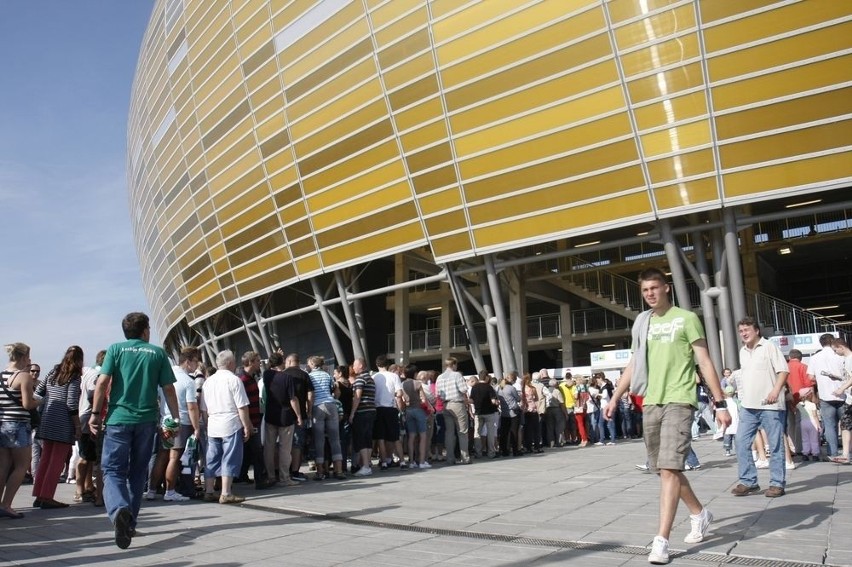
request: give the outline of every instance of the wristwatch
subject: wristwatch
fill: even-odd
[[[726,400],[714,400],[714,404],[716,409],[722,409],[727,410],[727,404]]]

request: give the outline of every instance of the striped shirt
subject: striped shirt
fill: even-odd
[[[0,422],[30,422],[30,412],[22,407],[21,391],[9,388],[9,382],[15,373],[8,371],[3,371],[0,375],[6,388],[0,387]]]
[[[75,440],[75,430],[71,415],[78,416],[79,400],[81,393],[81,379],[80,375],[73,376],[65,385],[59,385],[53,376],[57,369],[55,368],[36,386],[36,394],[45,398],[42,414],[41,422],[38,428],[36,437],[40,439],[69,444],[73,444]]]
[[[325,403],[334,403],[334,398],[332,394],[334,381],[328,373],[320,369],[315,369],[309,374],[314,390],[313,406],[318,406]]]
[[[244,386],[245,392],[249,402],[249,417],[253,427],[260,427],[262,420],[262,414],[260,408],[260,395],[258,383],[254,376],[249,375],[242,369],[238,375]]]
[[[370,411],[375,411],[375,390],[376,392],[375,382],[368,372],[363,372],[356,377],[353,387],[354,393],[361,389],[361,397],[355,413]]]

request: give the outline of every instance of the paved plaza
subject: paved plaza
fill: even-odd
[[[37,566],[82,565],[141,565],[206,566],[274,565],[324,567],[461,565],[518,567],[554,565],[603,566],[647,566],[647,548],[656,532],[659,482],[656,475],[636,471],[635,464],[645,462],[642,441],[626,441],[615,446],[554,449],[540,455],[506,459],[479,459],[469,466],[437,466],[430,470],[374,472],[373,476],[342,481],[309,482],[297,487],[256,491],[250,485],[235,485],[235,492],[248,497],[243,506],[228,506],[193,501],[185,503],[144,502],[137,535],[127,551],[114,546],[112,530],[103,510],[82,503],[63,510],[31,509],[30,486],[22,486],[14,506],[27,515],[23,520],[0,519],[0,564]],[[705,542],[691,546],[681,542],[690,529],[687,511],[680,507],[671,538],[673,565],[751,565],[789,567],[800,565],[852,565],[852,467],[810,462],[788,473],[787,496],[773,500],[760,495],[736,498],[728,492],[736,480],[736,458],[724,458],[720,443],[703,436],[694,446],[702,462],[702,469],[686,473],[699,497],[717,517]],[[56,499],[71,503],[73,486],[61,484]],[[768,471],[760,470],[760,485],[768,487]]]

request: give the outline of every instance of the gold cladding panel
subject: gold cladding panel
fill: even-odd
[[[468,232],[465,232],[452,235],[439,237],[429,240],[436,259],[447,256],[468,252],[472,251],[472,244]]]
[[[773,73],[715,87],[711,90],[715,110],[719,111],[762,101],[829,86],[837,83],[841,77],[849,77],[849,70],[852,66],[852,54],[779,71]]]
[[[539,214],[532,218],[525,218],[496,224],[491,226],[474,229],[474,238],[478,247],[495,246],[504,245],[509,238],[515,241],[543,236],[550,233],[559,232],[560,227],[592,226],[600,223],[611,222],[615,219],[625,219],[651,213],[650,201],[645,191],[578,206],[567,209]]]
[[[712,81],[723,80],[779,66],[852,48],[852,21],[841,24],[737,51],[717,57],[708,60],[708,71]]]
[[[648,162],[647,166],[652,185],[659,183],[695,176],[715,171],[715,160],[712,149],[708,148]]]
[[[663,210],[718,201],[719,194],[716,177],[712,176],[707,178],[682,182],[672,185],[655,188],[653,192],[658,210]]]
[[[323,264],[329,266],[349,262],[353,258],[362,258],[382,253],[387,250],[413,244],[423,239],[423,233],[419,222],[415,221],[411,223],[365,237],[341,246],[321,252]]]
[[[353,218],[387,206],[396,203],[411,199],[411,192],[407,183],[399,183],[359,198],[336,207],[331,208],[321,212],[312,214],[311,218],[313,225],[314,231],[318,232]],[[353,221],[355,225],[359,225],[359,221]],[[313,208],[309,199],[309,207]],[[377,213],[382,217],[385,213]]]
[[[692,93],[672,98],[634,109],[634,114],[638,129],[641,131],[683,121],[707,114],[708,110],[706,96],[704,91],[699,91]]]
[[[362,194],[367,191],[398,180],[404,180],[405,172],[401,161],[395,161],[351,179],[339,186],[327,191],[313,194],[308,197],[308,203],[312,210],[319,210]]]
[[[852,177],[852,163],[848,151],[829,155],[811,158],[727,174],[723,175],[725,192],[726,197],[734,197],[750,195],[778,189],[787,189],[798,186]]]
[[[795,125],[852,113],[852,87],[845,88],[775,103],[716,117],[716,128],[718,140],[722,140]]]
[[[615,38],[619,49],[623,50],[640,45],[646,42],[654,41],[696,26],[695,13],[693,6],[688,4],[683,6],[662,12],[627,25],[615,29]]]
[[[644,178],[640,166],[631,166],[626,168],[609,172],[592,177],[564,183],[482,204],[468,206],[472,226],[478,225],[521,214],[531,214],[544,209],[566,206],[574,202],[603,197],[612,193],[644,186]]]
[[[710,124],[708,120],[699,120],[699,121],[651,133],[640,135],[644,154],[648,158],[663,154],[681,151],[685,149],[710,143],[711,137]]]
[[[852,119],[838,122],[737,142],[720,146],[719,151],[722,168],[727,169],[810,153],[819,152],[852,145]]]
[[[427,215],[462,205],[461,196],[458,187],[453,187],[425,196],[419,197],[418,201],[423,215]]]

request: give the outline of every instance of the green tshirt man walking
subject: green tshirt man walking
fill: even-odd
[[[104,500],[109,517],[114,524],[116,545],[123,550],[129,547],[136,525],[159,418],[159,404],[158,389],[162,388],[172,418],[179,423],[179,412],[174,386],[175,378],[169,359],[163,349],[148,342],[150,338],[149,317],[143,313],[134,312],[124,316],[122,327],[126,341],[114,344],[108,348],[94,392],[93,407],[89,425],[93,437],[100,434],[102,408],[108,397],[108,408],[101,461],[104,483]]]

